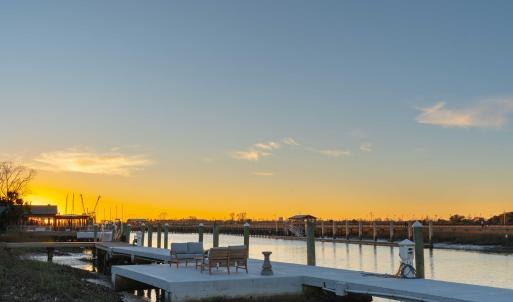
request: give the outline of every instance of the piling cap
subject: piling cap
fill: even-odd
[[[244,225],[244,227],[249,227],[250,225],[247,221]]]
[[[164,226],[167,227],[170,225],[167,223],[165,223]]]
[[[418,221],[417,221],[412,225],[415,229],[416,228],[422,227],[422,224]]]
[[[415,244],[415,243],[407,239],[404,240],[398,243],[399,246],[414,246]]]
[[[202,223],[200,223],[199,226],[203,227],[205,225]]]

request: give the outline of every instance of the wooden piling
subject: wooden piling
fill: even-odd
[[[153,231],[153,227],[151,223],[148,226],[148,247],[152,247],[152,241]]]
[[[250,229],[250,224],[246,222],[244,225],[244,232],[243,230],[244,238],[244,245],[247,247],[249,247],[249,243]]]
[[[199,236],[198,240],[199,242],[203,242],[204,225],[205,224],[201,223],[198,226],[198,238]]]
[[[161,248],[162,240],[162,234],[161,225],[159,222],[157,225],[157,248]]]
[[[307,245],[307,265],[315,266],[316,265],[315,248],[315,221],[309,220],[306,224]]]
[[[391,221],[389,223],[389,241],[392,242],[394,241],[394,223],[395,222]]]
[[[414,233],[415,251],[415,264],[416,278],[423,278],[425,277],[424,268],[424,246],[423,229],[422,224],[418,221],[417,221],[412,225],[413,227]]]
[[[125,241],[128,243],[130,243],[131,227],[131,225],[130,224],[126,224],[125,231]]]
[[[54,262],[53,261],[54,252],[54,248],[52,247],[48,247],[47,250],[47,261],[50,263]]]
[[[363,225],[361,220],[359,221],[358,222],[358,239],[361,240],[363,239]]]
[[[377,241],[377,226],[375,221],[372,222],[373,237],[373,241]]]
[[[324,238],[325,236],[324,220],[322,220],[321,223],[321,238]]]
[[[431,221],[429,221],[428,226],[428,241],[431,246],[432,246],[433,242],[433,222]]]
[[[336,223],[334,219],[332,222],[332,237],[334,241],[336,238]]]
[[[217,222],[214,222],[213,227],[213,247],[219,247],[219,227]]]
[[[347,219],[345,222],[345,234],[346,240],[349,240],[350,236],[350,233],[349,222]]]
[[[164,225],[164,249],[168,249],[169,248],[168,237],[169,229],[169,225],[170,224],[166,223]]]
[[[144,246],[145,236],[146,225],[143,222],[143,225],[142,223],[140,227],[141,233],[141,238],[137,239],[140,240],[141,240],[141,246]]]
[[[96,224],[94,224],[93,229],[93,235],[94,233],[93,238],[94,242],[97,242],[98,240],[98,225]]]

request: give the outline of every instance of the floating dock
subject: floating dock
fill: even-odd
[[[312,287],[332,292],[340,296],[345,296],[351,294],[361,294],[405,301],[448,302],[509,302],[513,301],[513,290],[441,281],[422,279],[399,279],[387,276],[348,270],[275,262],[272,263],[274,276],[260,276],[263,261],[250,259],[248,275],[243,271],[233,272],[229,275],[223,270],[216,271],[211,275],[206,272],[201,273],[199,269],[195,269],[194,265],[186,266],[182,264],[177,268],[166,264],[166,260],[162,255],[170,252],[164,249],[137,247],[131,247],[126,245],[118,247],[103,247],[109,250],[109,254],[130,257],[141,257],[147,259],[152,259],[159,264],[127,265],[115,265],[111,267],[112,280],[116,289],[120,290],[152,288],[162,289],[165,293],[166,301],[185,301],[219,297],[254,297],[302,293],[305,286]]]

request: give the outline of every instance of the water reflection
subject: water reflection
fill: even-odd
[[[434,265],[434,261],[432,261],[433,257],[433,248],[429,249],[429,260],[430,276],[431,279],[435,279],[435,272]]]
[[[374,267],[374,271],[377,271],[377,265],[378,261],[377,256],[377,248],[375,245],[373,248],[373,253]]]
[[[92,252],[86,250],[82,253],[75,252],[69,253],[55,254],[52,261],[57,264],[64,265],[92,272],[93,271],[92,258]],[[48,261],[47,260],[47,255],[48,254],[45,253],[29,254],[28,253],[27,258],[44,262]]]
[[[390,271],[393,272],[396,268],[395,264],[395,260],[397,256],[394,253],[394,249],[393,247],[389,247],[389,255],[390,267]]]

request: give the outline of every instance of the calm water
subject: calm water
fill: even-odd
[[[437,249],[431,250],[425,249],[425,266],[426,278],[440,280],[507,288],[513,289],[513,254],[499,254],[469,251]],[[392,247],[375,246],[324,242],[316,242],[316,262],[318,266],[348,269],[369,272],[388,274],[393,274],[397,271],[399,264],[399,253],[398,248]],[[272,251],[271,261],[276,261],[293,263],[306,264],[306,241],[280,240],[264,238],[250,237],[250,258],[263,259],[262,251]],[[243,243],[243,236],[224,235],[220,234],[220,246],[239,245]],[[169,237],[169,242],[198,241],[198,234],[179,234],[171,233]],[[212,245],[212,234],[204,234],[204,247],[209,249]],[[156,247],[156,234],[153,238],[153,246]]]

